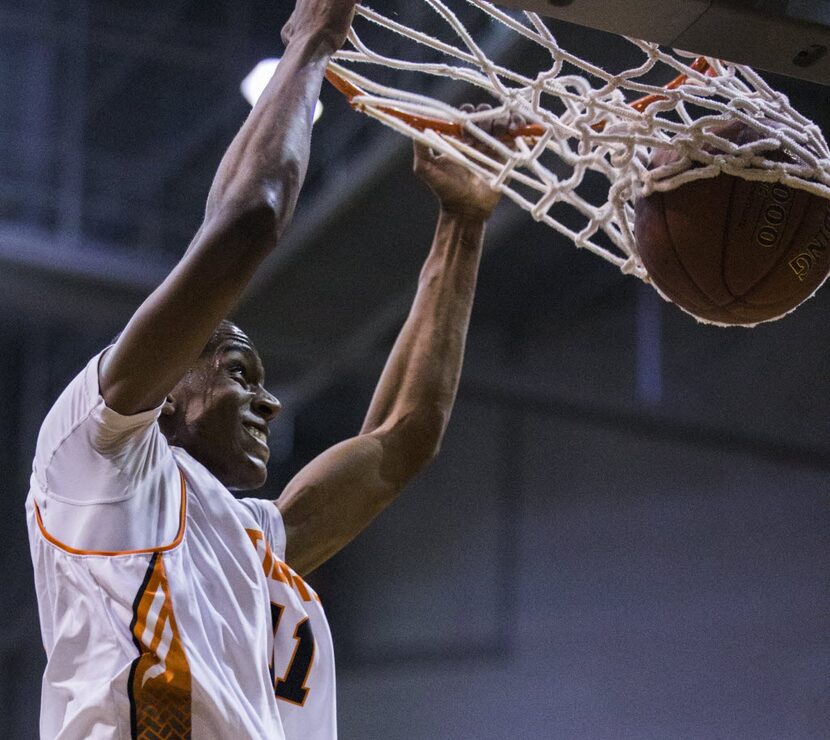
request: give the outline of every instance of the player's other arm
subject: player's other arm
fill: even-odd
[[[289,484],[277,503],[285,522],[287,540],[286,561],[302,574],[313,570],[351,540],[400,493],[409,480],[431,461],[438,451],[456,395],[481,254],[485,222],[499,197],[484,181],[442,155],[417,146],[414,168],[437,195],[442,206],[431,250],[422,269],[414,302],[381,376],[360,434],[326,451],[302,470]]]
[[[219,321],[229,313],[261,261],[275,246],[292,215],[307,167],[313,110],[330,55],[342,44],[350,24],[356,0],[299,0],[282,34],[288,46],[276,73],[222,159],[208,197],[204,221],[181,261],[136,312],[112,349],[104,356],[99,373],[101,393],[110,407],[125,415],[157,406],[197,358]]]

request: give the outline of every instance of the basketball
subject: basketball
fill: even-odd
[[[652,283],[673,302],[703,321],[734,325],[752,325],[784,316],[813,294],[830,273],[830,200],[776,183],[752,182],[725,173],[715,177],[688,182],[670,191],[654,193],[635,202],[635,237],[639,253]],[[717,131],[718,135],[740,144],[761,138],[752,128],[733,122]],[[662,150],[652,159],[652,166],[669,164],[677,154]]]

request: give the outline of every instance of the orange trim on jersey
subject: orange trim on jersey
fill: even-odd
[[[304,601],[311,601],[312,599],[309,588],[302,578],[291,569],[288,565],[281,561],[277,561],[275,567],[281,572],[282,577],[276,578],[291,584],[297,591]]]
[[[302,600],[308,602],[313,600],[320,601],[319,597],[292,568],[273,554],[269,544],[265,538],[264,533],[255,529],[245,529],[254,547],[260,555],[266,576],[283,583],[297,591]]]
[[[163,546],[133,550],[107,551],[86,550],[74,548],[63,543],[48,532],[43,523],[38,504],[34,501],[34,507],[38,526],[42,535],[47,541],[70,554],[81,555],[114,556],[140,554],[156,553],[168,551],[178,546],[182,541],[185,529],[186,513],[186,486],[184,474],[179,470],[181,485],[181,498],[179,527],[176,537],[172,543]]]
[[[175,617],[162,553],[156,552],[151,559],[146,576],[133,604],[134,615],[130,628],[139,654],[131,666],[128,687],[130,710],[131,736],[137,740],[190,740],[192,732],[192,679],[189,665]]]

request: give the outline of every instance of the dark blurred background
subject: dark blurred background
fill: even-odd
[[[510,204],[503,204],[492,219],[457,408],[439,460],[360,539],[311,577],[329,612],[337,652],[340,725],[342,738],[822,738],[830,736],[830,428],[827,402],[830,378],[827,287],[786,319],[751,330],[704,327],[606,263],[577,250]],[[41,419],[66,382],[106,343],[181,255],[199,224],[208,187],[222,153],[248,112],[238,84],[259,59],[282,53],[279,31],[292,3],[269,0],[22,0],[0,0],[0,464],[8,511],[0,522],[7,572],[0,614],[0,737],[36,738],[41,670],[44,665],[23,513],[34,442]],[[358,429],[378,374],[408,306],[431,235],[436,205],[411,174],[409,143],[350,109],[337,93],[326,87],[306,186],[291,231],[260,273],[235,316],[260,346],[272,389],[283,401],[266,497],[274,497],[306,460]],[[800,110],[830,132],[827,88],[769,75]],[[564,25],[558,32],[600,55],[612,43],[601,33]],[[425,12],[399,0],[384,8]]]

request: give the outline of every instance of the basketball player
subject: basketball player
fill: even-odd
[[[416,151],[415,169],[440,199],[441,210],[432,248],[422,271],[414,304],[386,365],[359,434],[323,453],[298,474],[276,502],[235,498],[229,491],[261,487],[266,478],[268,428],[281,406],[265,388],[264,367],[248,335],[225,319],[262,260],[275,248],[291,216],[307,166],[312,114],[328,59],[345,39],[355,0],[299,0],[283,34],[288,47],[274,78],[225,154],[209,194],[204,221],[181,261],[137,311],[113,345],[94,358],[59,398],[45,420],[38,440],[27,510],[43,639],[48,659],[42,689],[41,730],[43,738],[265,738],[328,739],[336,736],[333,652],[327,623],[316,593],[301,579],[357,535],[436,454],[454,401],[486,221],[498,198],[483,181],[427,150]]]

